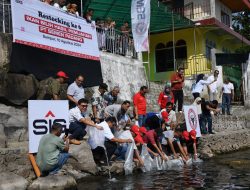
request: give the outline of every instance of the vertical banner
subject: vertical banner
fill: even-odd
[[[201,137],[200,127],[199,122],[198,113],[197,115],[197,110],[196,106],[182,106],[184,107],[184,111],[185,119],[187,130],[189,132],[194,129],[195,131],[196,129],[196,137]]]
[[[131,18],[132,30],[135,48],[136,52],[150,51],[149,50],[148,31],[149,30],[150,22],[150,0],[132,0],[131,11]]]
[[[28,103],[28,117],[29,139],[29,153],[36,153],[38,150],[39,142],[43,135],[50,133],[52,125],[55,123],[59,123],[63,125],[64,129],[63,130],[63,134],[66,127],[67,129],[69,125],[68,102],[67,100],[54,100],[56,101],[48,100],[29,100]]]

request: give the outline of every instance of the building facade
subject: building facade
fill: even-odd
[[[186,77],[201,73],[210,73],[216,63],[215,57],[215,53],[234,53],[236,49],[246,45],[250,45],[250,42],[232,29],[232,13],[250,9],[250,2],[246,0],[184,0],[183,6],[179,8],[174,8],[174,11],[178,13],[182,16],[192,20],[195,23],[193,27],[176,30],[172,30],[168,32],[153,34],[150,35],[150,50],[149,55],[144,54],[144,61],[149,60],[149,65],[145,64],[150,81],[164,81],[168,80],[173,72],[180,67],[184,67]]]

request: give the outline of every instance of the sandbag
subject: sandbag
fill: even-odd
[[[130,143],[128,146],[125,156],[125,161],[124,165],[125,175],[128,175],[133,173],[133,164],[134,148],[134,143]]]
[[[177,159],[175,159],[167,161],[167,165],[168,169],[178,169],[183,167],[184,165],[184,164],[181,158]]]
[[[150,155],[147,149],[147,145],[142,145],[142,148],[141,155],[140,155],[144,163],[144,166],[141,168],[143,172],[147,172],[152,170],[152,166],[153,160]]]

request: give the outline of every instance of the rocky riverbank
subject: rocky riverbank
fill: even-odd
[[[77,181],[82,180],[89,175],[107,175],[107,168],[97,168],[93,160],[91,151],[86,141],[85,141],[79,146],[71,145],[70,149],[71,157],[60,175],[56,176],[36,179],[35,175],[27,156],[28,150],[28,133],[27,108],[17,108],[0,104],[0,171],[3,175],[0,179],[0,189],[36,189],[76,189]],[[202,158],[207,158],[215,156],[218,154],[230,152],[246,148],[250,148],[250,131],[248,117],[247,118],[249,111],[240,109],[242,110],[234,112],[241,116],[219,116],[215,118],[213,123],[214,129],[217,133],[214,135],[207,135],[200,139],[199,146],[199,150]],[[124,175],[123,163],[117,162],[112,165],[111,172],[116,175]]]

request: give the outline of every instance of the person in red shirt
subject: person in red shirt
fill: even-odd
[[[161,156],[163,160],[167,160],[168,159],[162,149],[161,144],[159,140],[159,139],[162,135],[163,130],[160,128],[156,128],[158,129],[154,129],[147,131],[147,132],[143,138],[144,143],[146,143],[149,148],[154,152],[156,152]]]
[[[146,86],[142,86],[140,89],[140,91],[134,95],[133,99],[134,107],[135,119],[138,120],[139,125],[140,127],[144,125],[146,117],[146,104],[147,104],[145,95],[146,95],[147,92],[148,94],[148,87]]]
[[[184,151],[187,156],[190,153],[194,153],[194,159],[196,160],[198,158],[197,153],[197,145],[196,132],[194,129],[189,132],[187,131],[183,131],[182,136],[181,143]]]
[[[178,101],[178,110],[179,112],[182,111],[183,103],[183,99],[184,95],[183,93],[184,77],[184,70],[183,68],[179,68],[177,72],[172,75],[171,80],[171,84],[172,90],[174,97],[174,102],[175,106],[177,101]]]
[[[158,99],[158,103],[160,107],[160,110],[164,109],[165,107],[166,109],[166,105],[168,102],[172,102],[174,105],[174,96],[171,90],[171,84],[167,84],[162,92],[160,92]]]

